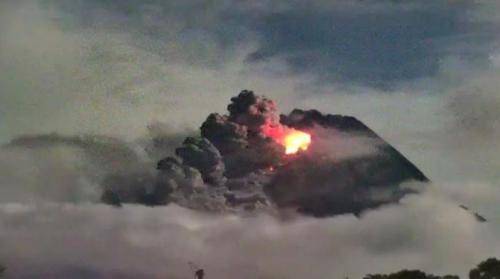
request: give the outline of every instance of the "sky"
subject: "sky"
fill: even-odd
[[[223,113],[230,98],[246,88],[275,100],[283,114],[295,108],[317,109],[325,113],[352,115],[364,122],[418,166],[434,182],[424,194],[406,198],[401,205],[389,205],[359,218],[342,216],[319,220],[303,217],[287,222],[268,216],[242,218],[235,216],[207,216],[178,207],[152,208],[129,206],[119,210],[92,203],[100,196],[92,178],[106,166],[107,153],[98,158],[87,155],[89,146],[75,148],[59,147],[31,150],[4,148],[0,153],[0,262],[21,279],[42,273],[52,277],[105,278],[110,274],[122,277],[159,278],[168,274],[177,279],[190,272],[189,260],[205,266],[207,273],[223,279],[244,269],[243,278],[292,278],[359,277],[370,272],[388,272],[403,268],[420,268],[429,272],[463,274],[487,256],[500,256],[499,182],[500,156],[500,44],[500,4],[494,0],[402,0],[222,1],[42,0],[0,1],[0,144],[5,144],[20,136],[55,133],[68,136],[101,135],[118,139],[120,144],[135,151],[150,138],[154,124],[175,140],[195,131],[211,111]],[[479,225],[468,214],[455,209],[462,203],[485,216],[490,222]],[[145,165],[152,163],[138,151]],[[124,165],[125,169],[145,167]]]

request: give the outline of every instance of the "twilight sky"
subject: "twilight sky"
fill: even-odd
[[[421,268],[430,272],[463,274],[486,256],[500,256],[500,183],[500,143],[500,2],[493,0],[314,0],[310,1],[92,0],[2,0],[0,4],[0,145],[22,135],[56,133],[67,135],[99,134],[116,138],[136,151],[151,135],[151,124],[161,126],[174,140],[198,128],[210,112],[223,112],[231,96],[246,88],[274,99],[283,113],[296,108],[315,108],[326,113],[355,115],[403,153],[434,181],[430,190],[420,197],[410,197],[405,203],[376,210],[359,219],[346,215],[319,222],[305,217],[289,224],[265,215],[252,220],[234,217],[212,217],[212,224],[204,216],[176,207],[155,209],[130,206],[121,211],[91,204],[97,195],[87,173],[106,163],[82,155],[86,149],[1,150],[0,155],[0,228],[0,261],[18,272],[19,278],[28,278],[38,271],[57,277],[78,274],[75,278],[104,278],[108,275],[157,278],[169,273],[177,279],[190,270],[184,262],[194,259],[205,264],[218,278],[237,271],[222,265],[233,259],[235,267],[270,278],[304,278],[307,266],[318,266],[310,278],[323,278],[323,274],[361,276],[368,272],[391,271],[402,268]],[[457,204],[466,204],[486,216],[491,222],[478,227],[466,213],[453,211]],[[224,242],[224,236],[233,237],[246,254]],[[116,251],[102,249],[102,244],[110,243]],[[176,263],[172,269],[161,265],[169,261]],[[54,245],[51,257],[42,253]],[[327,246],[307,240],[315,237]],[[219,254],[210,260],[202,255]],[[186,248],[176,244],[190,242]]]

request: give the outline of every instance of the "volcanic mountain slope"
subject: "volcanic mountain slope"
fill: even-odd
[[[371,208],[389,202],[396,201],[411,190],[400,187],[401,183],[413,180],[427,183],[427,177],[414,165],[399,152],[369,128],[354,117],[337,115],[324,115],[315,110],[305,111],[296,109],[287,116],[281,115],[281,124],[311,133],[313,137],[311,148],[300,157],[277,169],[276,173],[266,187],[266,191],[275,203],[280,207],[294,206],[303,212],[317,216],[345,213],[358,213],[367,208]]]
[[[188,137],[176,151],[176,156],[168,157],[157,163],[158,174],[154,182],[145,190],[139,191],[143,197],[137,198],[132,195],[108,188],[103,196],[103,201],[112,203],[144,201],[152,206],[171,202],[194,209],[220,211],[290,208],[315,216],[323,216],[347,213],[356,213],[390,202],[397,202],[402,196],[411,191],[400,186],[403,182],[412,181],[428,182],[424,174],[399,152],[356,118],[338,115],[324,115],[314,110],[305,111],[297,109],[286,115],[279,116],[276,105],[272,100],[256,95],[251,91],[245,90],[233,98],[228,106],[229,115],[211,114],[201,126],[200,137]]]

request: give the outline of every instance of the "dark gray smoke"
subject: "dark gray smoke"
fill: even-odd
[[[176,149],[176,155],[181,158],[185,165],[192,167],[200,171],[204,182],[214,185],[223,185],[225,181],[224,173],[225,169],[224,162],[222,161],[222,157],[220,153],[217,149],[210,141],[205,138],[197,138],[189,137],[183,142],[183,146]]]
[[[279,116],[274,102],[266,98],[257,96],[252,91],[244,90],[236,97],[231,98],[231,102],[228,106],[229,115],[211,114],[201,126],[201,136],[206,138],[212,142],[220,151],[224,157],[223,159],[226,165],[226,175],[231,178],[241,177],[254,171],[271,167],[279,164],[283,157],[284,152],[284,148],[276,142],[263,134],[263,127],[280,125],[279,120]]]

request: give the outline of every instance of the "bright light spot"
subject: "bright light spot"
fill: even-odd
[[[285,154],[292,154],[296,153],[301,150],[304,151],[308,148],[311,142],[311,138],[310,134],[282,125],[263,125],[262,130],[263,134],[273,139],[278,143],[285,147]]]
[[[311,136],[308,134],[304,132],[296,130],[290,130],[290,132],[286,134],[283,140],[283,144],[285,147],[285,153],[288,154],[292,154],[296,153],[300,150],[306,151],[308,147],[311,142]]]

